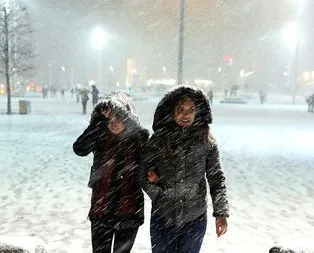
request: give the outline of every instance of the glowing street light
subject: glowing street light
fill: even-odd
[[[245,77],[245,71],[243,70],[241,70],[239,74],[240,77],[243,78]]]
[[[106,40],[106,36],[107,38],[105,31],[100,27],[95,27],[93,33],[92,40],[92,44],[94,48],[98,51],[98,83],[101,84],[103,80],[103,48],[105,44]]]
[[[299,68],[298,63],[299,59],[300,43],[300,33],[301,19],[302,13],[306,0],[297,0],[296,5],[297,3],[296,22],[291,23],[287,25],[283,31],[283,36],[286,43],[291,49],[293,53],[292,61],[291,66],[292,73],[290,75],[291,79],[292,97],[292,104],[295,104],[296,88],[297,90],[298,82],[298,76]]]
[[[292,73],[289,73],[291,85],[292,93],[292,104],[295,104],[296,89],[298,84],[298,61],[299,57],[300,41],[299,34],[300,36],[299,22],[290,22],[284,29],[282,34],[285,42],[291,51],[292,55],[292,58],[291,65],[290,69]]]
[[[100,27],[96,27],[93,32],[92,43],[95,49],[100,50],[102,49],[105,43],[106,34],[105,34],[104,30]]]
[[[163,73],[163,78],[166,78],[166,74],[167,70],[166,66],[164,66],[162,67]]]
[[[293,22],[291,22],[286,26],[282,32],[282,34],[284,41],[289,48],[293,50],[295,49],[298,43],[299,39],[299,28],[297,23]]]

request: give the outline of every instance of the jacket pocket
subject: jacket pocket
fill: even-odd
[[[88,187],[92,188],[92,190],[95,186],[99,176],[98,175],[98,171],[96,166],[94,165],[92,166],[91,166],[89,179],[88,183]]]

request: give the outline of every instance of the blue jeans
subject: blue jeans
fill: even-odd
[[[199,253],[205,235],[207,224],[207,213],[205,213],[198,218],[179,227],[174,226],[166,226],[163,218],[152,214],[151,219],[150,230],[152,250],[152,253]]]

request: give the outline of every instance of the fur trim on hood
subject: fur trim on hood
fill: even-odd
[[[174,109],[175,105],[179,100],[184,99],[190,99],[194,102],[196,106],[198,111],[195,119],[195,123],[202,125],[207,123],[207,125],[212,123],[212,113],[210,103],[208,97],[199,89],[195,87],[187,85],[181,85],[173,88],[168,91],[159,103],[155,111],[153,125],[152,127],[155,132],[163,129],[168,127],[174,120]]]

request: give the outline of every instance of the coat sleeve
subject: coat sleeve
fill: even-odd
[[[137,184],[142,188],[142,176],[143,172],[142,171],[141,160],[142,156],[141,155],[143,151],[145,143],[147,142],[149,137],[149,133],[148,130],[144,129],[146,130],[140,132],[139,135],[140,133],[139,143],[140,141],[140,148],[136,150],[136,159],[138,167],[137,168],[135,175],[135,179]]]
[[[77,139],[73,144],[73,150],[76,155],[81,156],[86,156],[93,151],[94,151],[96,144],[99,138],[106,130],[105,125],[104,127],[105,121],[104,123],[100,122],[101,123],[95,124],[91,123]]]
[[[162,194],[162,189],[158,184],[149,182],[147,178],[147,175],[148,171],[156,171],[157,167],[158,154],[157,153],[155,146],[152,141],[151,139],[143,148],[140,160],[140,166],[141,170],[140,175],[140,182],[143,189],[147,194],[153,202],[154,202],[159,195]]]
[[[212,146],[207,155],[206,162],[206,176],[210,189],[210,193],[212,201],[213,207],[213,216],[216,217],[220,216],[223,217],[229,217],[229,208],[227,194],[226,184],[226,180],[221,164],[220,157],[220,153],[217,144],[213,142]]]

